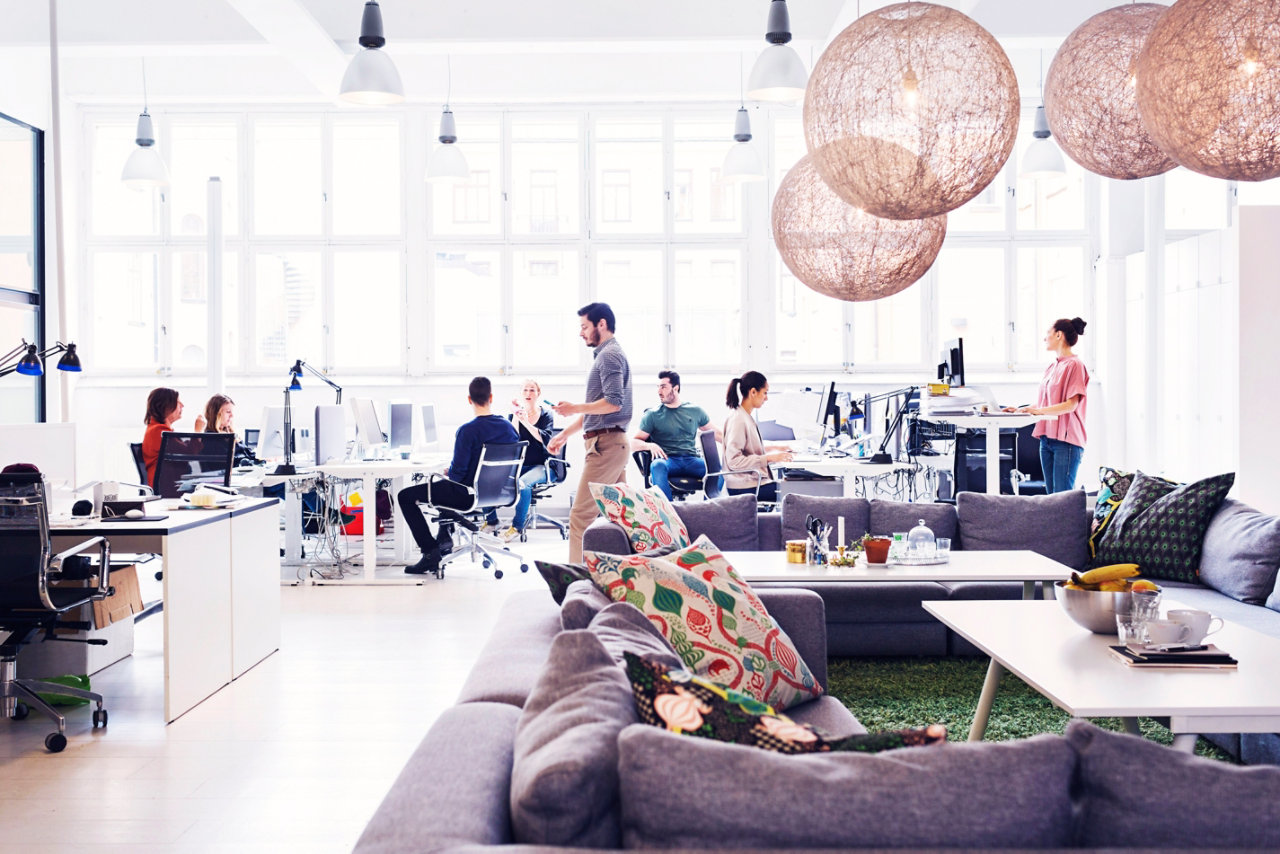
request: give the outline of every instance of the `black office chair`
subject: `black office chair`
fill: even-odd
[[[180,433],[171,431],[163,434],[160,451],[156,466],[153,487],[158,494],[165,498],[176,498],[193,491],[202,483],[230,486],[236,435],[229,433]]]
[[[1039,439],[1031,436],[1036,424],[1031,424],[1016,429],[1016,466],[1010,473],[1011,485],[1015,495],[1045,495],[1047,490],[1039,453]]]
[[[669,477],[668,482],[671,487],[673,500],[684,500],[687,496],[696,494],[704,489],[704,479],[699,477]],[[646,490],[652,486],[651,477],[651,470],[653,459],[652,452],[647,450],[634,451],[632,456],[643,477]]]
[[[142,451],[142,443],[130,443],[130,448],[132,455],[138,474],[140,483],[150,486],[145,462]]]
[[[447,564],[468,554],[474,563],[479,555],[485,569],[494,567],[498,556],[509,556],[521,561],[520,572],[528,572],[529,566],[520,555],[510,550],[498,536],[480,531],[483,518],[492,509],[512,506],[517,501],[519,490],[518,479],[528,441],[508,444],[487,444],[482,446],[473,486],[466,489],[472,497],[472,505],[466,508],[456,509],[433,505],[430,496],[430,485],[446,478],[440,475],[434,475],[428,479],[427,511],[443,522],[452,522],[461,530],[466,541],[464,545],[443,556],[435,572],[436,578],[442,578]],[[503,570],[494,568],[494,577],[500,579],[503,575]]]
[[[744,472],[733,472],[724,469],[721,460],[718,443],[713,430],[699,432],[699,438],[708,474],[703,479],[703,489],[705,496],[709,499],[718,498],[725,494],[723,476],[729,474],[754,476],[757,499],[761,480],[761,473],[752,471]]]
[[[527,529],[536,528],[538,523],[543,522],[557,529],[566,541],[568,537],[568,525],[561,520],[538,513],[537,506],[539,499],[555,487],[566,480],[569,465],[565,459],[567,446],[562,446],[557,454],[549,457],[544,463],[548,472],[548,481],[532,486],[529,514],[525,529],[520,532],[520,542],[527,542]],[[560,431],[553,431],[552,436]]]
[[[986,492],[986,438],[982,430],[958,431],[955,447],[955,492]],[[1014,469],[1017,453],[1017,434],[1012,428],[1000,429],[999,442],[1000,478],[1000,494],[1014,494],[1011,474]]]
[[[77,640],[54,634],[54,628],[88,629],[88,623],[59,619],[65,612],[112,593],[109,585],[110,549],[104,537],[94,537],[56,555],[52,555],[44,479],[39,473],[0,473],[0,631],[8,633],[0,645],[0,710],[6,718],[25,719],[32,707],[57,723],[57,731],[45,737],[45,747],[51,752],[60,752],[66,747],[65,718],[39,696],[40,692],[79,698],[97,703],[92,718],[94,727],[106,726],[108,717],[101,694],[55,684],[17,678],[17,655],[20,647],[44,630],[47,642],[81,642],[99,645],[108,643],[105,639]],[[71,575],[68,558],[94,548],[99,550],[100,565],[91,578]],[[80,587],[59,586],[58,581],[80,580]],[[83,581],[94,581],[94,586],[83,586]]]

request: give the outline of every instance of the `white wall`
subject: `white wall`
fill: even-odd
[[[1280,389],[1277,385],[1277,332],[1280,328],[1280,299],[1275,288],[1280,265],[1280,206],[1255,207],[1241,206],[1238,219],[1239,284],[1238,289],[1238,384],[1234,389],[1238,397],[1238,431],[1239,463],[1233,496],[1268,513],[1280,513],[1280,445],[1275,440],[1276,425],[1280,423]]]

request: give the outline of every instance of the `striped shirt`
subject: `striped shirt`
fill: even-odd
[[[625,354],[615,338],[611,338],[595,348],[593,362],[587,379],[586,402],[593,403],[601,399],[620,407],[618,411],[603,415],[585,415],[583,419],[583,431],[589,431],[617,427],[625,430],[629,425],[632,415],[632,393],[630,367]]]

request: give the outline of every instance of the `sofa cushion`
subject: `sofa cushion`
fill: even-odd
[[[553,599],[557,605],[562,605],[569,587],[574,581],[590,581],[590,574],[582,564],[554,563],[539,560],[535,560],[535,566],[550,590]]]
[[[587,628],[597,613],[612,603],[612,599],[606,595],[590,580],[572,582],[568,588],[560,610],[560,627],[565,630],[578,630]]]
[[[682,501],[675,511],[686,527],[688,541],[693,541],[704,535],[716,542],[722,549],[732,551],[753,551],[758,549],[757,516],[757,503],[754,495],[740,495],[705,501]]]
[[[808,536],[805,524],[808,514],[820,519],[831,526],[833,534],[832,548],[840,545],[834,539],[838,529],[838,518],[844,517],[846,544],[859,540],[870,528],[870,502],[864,498],[816,496],[790,493],[784,496],[782,503],[782,536],[784,540],[804,539]]]
[[[957,521],[955,508],[951,504],[900,502],[875,499],[870,502],[870,533],[889,535],[898,532],[908,532],[918,524],[919,520],[924,519],[925,523],[934,533],[935,537],[957,539]]]
[[[1223,849],[1246,848],[1280,850],[1280,767],[1240,767],[1179,752],[1135,736],[1104,731],[1084,721],[1069,722],[1065,737],[1079,755],[1077,845],[1088,847],[1162,849],[1201,845]]]
[[[1275,589],[1270,594],[1265,603],[1266,608],[1280,612],[1280,577],[1278,577]]]
[[[1197,581],[1203,539],[1210,522],[1234,482],[1234,473],[1218,475],[1189,484],[1174,486],[1168,481],[1146,475],[1139,470],[1125,498],[1107,526],[1092,562],[1095,567],[1123,563],[1138,563],[1143,577],[1189,581]]]
[[[614,554],[626,554],[631,552],[631,548],[627,533],[620,525],[610,522],[602,517],[597,517],[583,534],[583,550]]]
[[[1083,568],[1088,561],[1087,497],[1083,490],[1070,490],[1056,494],[1041,496],[1009,496],[970,492],[962,492],[957,495],[956,507],[961,546],[965,550],[1030,550],[1075,569]]]
[[[596,584],[616,601],[627,601],[641,609],[663,634],[693,673],[727,687],[747,694],[780,710],[821,694],[823,690],[783,629],[774,622],[761,600],[705,535],[690,548],[662,558],[646,558],[640,554],[624,558],[588,553],[583,556]]]
[[[588,628],[601,642],[619,667],[623,666],[625,652],[641,655],[670,667],[683,667],[683,662],[661,633],[639,609],[627,602],[612,602],[595,616]]]
[[[547,594],[540,590],[527,590],[512,594],[503,604],[494,623],[503,628],[490,634],[459,693],[457,703],[498,702],[522,707],[538,676],[554,637],[561,631],[561,616]]]
[[[637,719],[628,680],[600,639],[589,631],[565,631],[556,637],[545,665],[522,711],[515,735],[510,799],[513,834],[516,843],[612,848],[619,846],[617,767],[617,733]]]
[[[1061,736],[1042,736],[1019,742],[961,744],[897,750],[882,754],[830,753],[780,755],[737,745],[682,737],[651,726],[630,726],[619,737],[623,840],[625,847],[747,849],[776,848],[1058,848],[1070,842],[1072,806],[1069,794],[1076,754]]]
[[[690,543],[688,532],[669,499],[657,486],[646,490],[623,483],[611,484],[589,484],[589,488],[600,511],[608,521],[621,525],[626,530],[633,552],[641,553],[674,544],[682,548]]]
[[[1254,605],[1262,605],[1276,586],[1277,573],[1280,568],[1280,517],[1264,514],[1238,501],[1227,498],[1210,522],[1204,537],[1200,563],[1200,580],[1205,584],[1237,600]]]
[[[1089,540],[1090,557],[1095,555],[1102,536],[1115,511],[1119,507],[1133,482],[1135,473],[1122,471],[1102,465],[1099,469],[1099,489],[1093,509]]]

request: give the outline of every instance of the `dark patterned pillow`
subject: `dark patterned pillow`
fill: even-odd
[[[639,717],[642,722],[675,732],[787,754],[842,751],[872,753],[904,747],[936,744],[946,741],[946,728],[938,723],[924,728],[852,736],[837,740],[827,740],[810,726],[797,723],[754,698],[691,675],[687,671],[627,652],[624,656]]]
[[[1099,489],[1094,510],[1089,540],[1090,557],[1095,556],[1103,534],[1116,509],[1120,506],[1133,481],[1134,473],[1121,471],[1102,465],[1099,469]]]
[[[1092,565],[1099,566],[1121,563],[1137,563],[1144,577],[1197,583],[1203,538],[1209,524],[1234,482],[1234,473],[1218,475],[1189,484],[1179,485],[1139,471],[1102,535]]]
[[[591,575],[582,564],[564,564],[539,561],[535,561],[535,565],[549,588],[552,596],[557,605],[563,604],[569,585],[580,580],[591,581]]]

